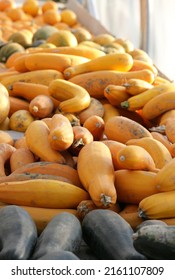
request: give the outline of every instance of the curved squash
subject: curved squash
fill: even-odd
[[[50,95],[54,98],[60,101],[59,108],[60,111],[63,112],[75,113],[83,110],[87,108],[90,104],[90,96],[88,92],[85,89],[78,85],[76,85],[68,81],[61,79],[54,79],[49,85],[48,90]]]

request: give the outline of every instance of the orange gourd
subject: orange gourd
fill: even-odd
[[[6,175],[6,171],[5,166],[6,163],[10,158],[14,151],[15,153],[16,149],[16,148],[9,144],[5,143],[0,143],[0,176],[4,176]]]
[[[118,160],[118,164],[120,167],[120,169],[139,170],[146,170],[154,172],[158,172],[160,170],[156,168],[154,161],[150,154],[143,148],[139,146],[133,145],[128,145],[130,146],[126,146],[118,152],[118,157],[117,155]]]
[[[111,118],[106,122],[104,132],[109,140],[115,140],[125,144],[128,140],[132,139],[136,139],[144,137],[152,137],[152,136],[148,129],[147,129],[142,125],[135,121],[123,116],[115,116]]]
[[[54,109],[54,104],[50,96],[44,95],[38,95],[31,100],[29,104],[29,108],[28,108],[31,114],[35,117],[41,119],[47,117],[49,117],[52,113]]]
[[[42,160],[49,161],[57,162],[61,163],[65,163],[65,160],[63,156],[57,151],[52,149],[48,138],[49,134],[49,129],[47,125],[41,120],[34,120],[28,127],[25,133],[26,138],[26,142],[28,146],[29,149]]]
[[[19,168],[24,165],[30,163],[35,162],[35,158],[32,152],[27,148],[20,148],[16,149],[16,151],[14,151],[10,158],[10,166],[11,172],[12,172],[18,168]]]
[[[158,191],[156,188],[155,181],[156,173],[154,172],[142,170],[131,170],[124,169],[120,170],[116,170],[115,173],[115,185],[118,197],[118,202],[129,204],[137,204],[144,198],[153,194],[158,193]]]
[[[104,97],[104,89],[110,84],[118,85],[122,85],[123,83],[127,82],[128,79],[135,78],[141,79],[151,83],[154,81],[154,75],[150,70],[144,69],[146,70],[135,71],[129,72],[131,71],[125,72],[123,72],[111,70],[101,70],[82,74],[76,75],[76,76],[69,79],[70,82],[80,85],[88,91],[91,97],[95,97],[95,98],[99,99]]]
[[[100,140],[102,137],[104,130],[104,126],[105,124],[103,118],[100,117],[96,115],[93,115],[91,116],[87,119],[86,120],[83,125],[83,127],[87,128],[91,133],[93,135],[93,139],[96,141]]]
[[[97,71],[102,70],[113,70],[126,72],[130,70],[133,64],[133,60],[131,56],[129,54],[125,53],[116,53],[112,54],[108,54],[104,56],[98,57],[100,58],[95,58],[87,62],[83,63],[70,67],[66,68],[64,71],[64,75],[65,79],[69,79],[77,75],[89,72]]]
[[[103,206],[107,207],[112,204],[116,204],[117,196],[116,190],[114,184],[114,171],[111,154],[109,148],[103,143],[99,141],[94,141],[85,145],[81,150],[78,156],[77,163],[77,170],[81,181],[84,187],[89,193],[91,198],[96,206]]]
[[[126,92],[126,88],[124,86],[112,85],[108,85],[104,90],[104,96],[106,97],[110,104],[114,105],[112,106],[120,107],[121,102],[122,102],[129,98],[131,96]]]
[[[51,148],[58,151],[63,151],[67,149],[72,145],[74,138],[73,130],[71,124],[67,118],[64,115],[60,114],[54,114],[51,119],[50,123],[49,124],[49,129],[50,129],[48,137]]]

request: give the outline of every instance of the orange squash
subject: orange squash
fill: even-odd
[[[12,146],[14,146],[15,141],[14,140],[12,136],[5,130],[0,130],[0,143],[6,143]]]
[[[146,70],[122,72],[111,70],[101,70],[82,74],[76,75],[76,76],[69,79],[70,82],[80,85],[88,91],[91,97],[95,97],[95,98],[99,99],[104,97],[104,89],[110,84],[118,85],[122,85],[123,83],[127,82],[128,79],[135,78],[141,79],[151,83],[154,81],[154,75],[150,70],[144,69]]]
[[[26,138],[26,142],[28,146],[29,149],[42,160],[49,161],[57,162],[61,163],[65,163],[65,160],[63,156],[57,151],[52,149],[48,138],[49,134],[49,129],[47,125],[41,120],[34,120],[28,127],[25,133]]]
[[[116,190],[114,184],[114,171],[111,154],[109,148],[103,143],[99,141],[94,141],[85,145],[81,150],[78,156],[77,163],[77,170],[81,181],[84,187],[89,193],[91,198],[96,206],[103,206],[107,207],[112,204],[116,204],[117,196]]]
[[[35,162],[35,158],[32,152],[27,148],[18,148],[20,149],[16,149],[16,151],[14,151],[10,158],[10,166],[11,172],[12,172],[18,168],[19,168],[24,165],[30,163]]]
[[[96,141],[97,139],[97,141],[101,139],[104,131],[104,126],[105,124],[103,118],[100,117],[96,115],[93,115],[91,116],[87,119],[86,120],[83,125],[83,127],[87,128],[91,133],[93,135],[93,139]]]
[[[112,85],[108,85],[104,90],[104,96],[106,97],[110,104],[114,105],[112,106],[120,107],[121,102],[122,102],[129,98],[131,96],[126,92],[126,88],[124,86]]]
[[[129,54],[125,53],[115,53],[113,54],[108,54],[104,56],[97,58],[95,58],[87,62],[83,63],[70,67],[66,68],[64,71],[64,75],[65,79],[69,79],[77,75],[89,72],[97,71],[102,70],[113,70],[126,72],[130,70],[133,64],[133,60],[131,56]]]
[[[4,176],[6,175],[5,164],[10,158],[14,151],[15,153],[16,149],[16,148],[9,144],[5,143],[0,143],[0,176]]]
[[[96,115],[100,117],[103,117],[104,113],[104,108],[100,101],[98,99],[90,97],[92,98],[90,98],[90,103],[89,105],[86,109],[82,110],[81,111],[77,113],[77,115],[80,121],[80,124],[83,125],[86,120],[87,119],[91,116]]]
[[[58,151],[63,151],[67,149],[72,145],[74,138],[73,130],[69,120],[63,115],[61,114],[54,114],[51,119],[49,126],[50,131],[48,137],[51,148]]]
[[[66,208],[76,208],[80,202],[80,201],[85,200],[90,198],[88,192],[76,186],[69,183],[51,179],[34,179],[32,180],[28,180],[17,182],[6,182],[0,184],[0,201],[5,203],[28,206],[36,207],[51,208],[59,208],[57,209]]]
[[[79,187],[83,187],[81,183],[76,169],[73,168],[68,165],[58,163],[54,162],[40,161],[36,162],[27,164],[26,165],[15,170],[12,174],[30,173],[39,174],[46,174],[54,176],[61,176],[69,180],[73,184]]]
[[[11,115],[15,112],[19,110],[29,110],[29,103],[28,101],[21,98],[16,97],[12,96],[9,96],[10,106],[10,108],[8,116],[11,117]]]
[[[143,148],[139,146],[133,145],[128,145],[130,146],[126,146],[118,152],[117,159],[118,157],[118,164],[120,167],[120,169],[139,170],[146,170],[154,172],[158,172],[160,170],[156,168],[154,161],[150,154]]]
[[[115,185],[118,197],[118,202],[129,204],[139,204],[140,201],[144,198],[153,194],[158,193],[158,191],[156,188],[155,181],[156,173],[154,172],[142,170],[131,170],[123,169],[121,170],[116,170],[115,173]]]
[[[103,140],[102,142],[108,147],[111,153],[113,163],[115,171],[116,170],[120,167],[120,166],[118,162],[118,153],[121,149],[125,147],[125,144],[122,143],[114,140]]]
[[[126,91],[128,94],[135,95],[139,94],[149,89],[153,89],[151,88],[155,87],[151,84],[143,80],[139,79],[131,79],[126,82],[128,83],[125,83],[121,86],[124,86],[126,89]]]
[[[54,109],[54,104],[50,96],[44,95],[39,95],[35,97],[30,101],[29,108],[28,108],[30,113],[35,117],[41,119],[47,117],[51,115]]]
[[[106,122],[104,132],[109,140],[115,140],[125,144],[128,140],[132,139],[136,139],[144,137],[152,137],[152,136],[148,129],[147,129],[142,125],[135,121],[123,116],[116,116],[111,118]]]

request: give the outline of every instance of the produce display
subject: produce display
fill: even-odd
[[[26,0],[20,5],[13,0],[0,0],[0,240],[1,246],[0,259],[5,260],[46,259],[50,260],[109,259],[118,260],[175,259],[174,237],[175,233],[175,178],[174,174],[175,160],[175,83],[171,81],[157,69],[151,57],[144,51],[135,47],[129,39],[118,38],[108,33],[93,34],[81,21],[75,12],[64,5],[51,1]],[[82,241],[86,246],[86,250],[82,252]]]

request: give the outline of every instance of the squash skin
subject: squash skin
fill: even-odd
[[[38,258],[37,260],[80,260],[75,254],[69,251],[60,250],[59,252],[55,253],[49,253]]]
[[[0,209],[0,225],[1,223],[0,232],[0,241],[1,245],[0,258],[2,260],[27,260],[31,255],[37,240],[37,230],[34,222],[30,215],[23,209],[17,206],[13,205],[9,205],[4,207],[5,208]]]
[[[133,231],[129,224],[118,214],[110,210],[104,209],[100,209],[96,210],[93,210],[87,214],[83,220],[82,224],[83,238],[99,259],[108,260],[144,260],[145,258],[144,256],[136,251],[133,246],[133,242],[132,237]]]
[[[82,238],[82,230],[80,222],[73,214],[64,212],[57,215],[53,218],[51,220],[47,225],[40,235],[38,239],[32,256],[31,259],[35,260],[40,258],[47,254],[59,253],[61,249],[62,250],[69,251],[74,253],[78,251],[79,249]]]
[[[117,195],[114,183],[114,170],[112,161],[112,157],[109,148],[105,144],[99,141],[93,141],[93,142],[86,144],[80,151],[78,155],[77,165],[77,169],[81,183],[88,192],[90,194],[91,198],[96,206],[103,206],[108,207],[112,204],[116,203]]]
[[[150,259],[163,260],[172,260],[174,259],[175,249],[175,228],[174,226],[160,225],[149,225],[141,228],[133,234],[133,244],[137,251],[146,256]]]

